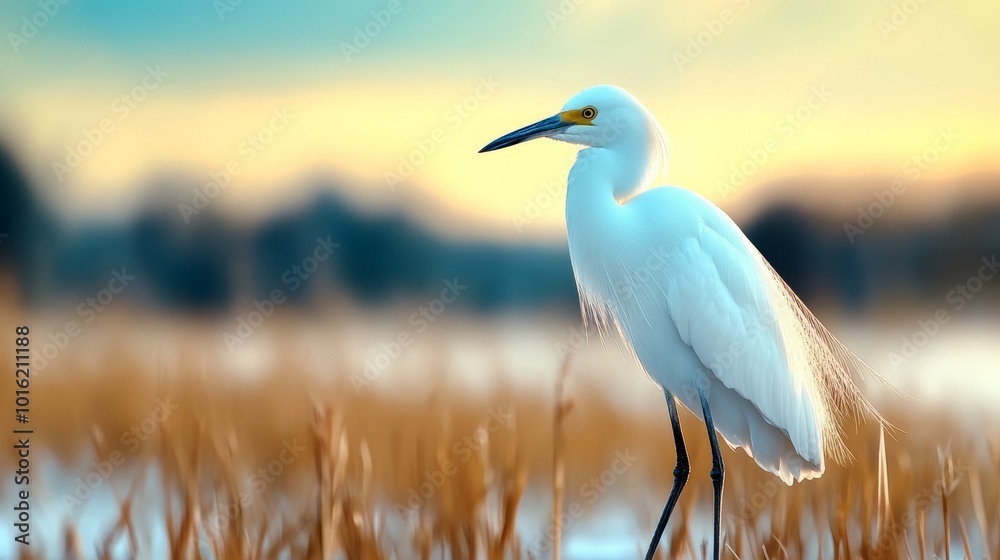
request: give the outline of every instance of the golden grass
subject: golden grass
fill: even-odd
[[[157,552],[158,557],[240,559],[303,558],[558,558],[562,544],[575,527],[574,502],[588,518],[624,514],[607,500],[581,500],[586,483],[609,469],[617,451],[628,450],[640,459],[608,490],[630,499],[642,533],[635,536],[635,557],[641,557],[671,483],[674,457],[666,411],[652,419],[621,412],[606,400],[599,386],[578,385],[564,398],[565,377],[553,371],[554,395],[507,390],[488,397],[469,397],[428,371],[440,389],[418,402],[370,389],[357,393],[342,374],[323,379],[308,375],[290,352],[272,374],[248,383],[213,374],[192,352],[178,367],[152,373],[123,353],[107,359],[99,376],[81,371],[70,356],[32,381],[34,444],[68,467],[89,452],[99,462],[120,451],[125,459],[103,484],[116,491],[120,511],[97,542],[85,542],[75,528],[88,506],[86,499],[67,517],[63,542],[36,543],[22,558],[45,558],[53,555],[111,558],[115,546],[127,542],[128,556],[144,557],[150,524],[163,523],[169,550]],[[881,448],[879,428],[867,426],[846,438],[857,459],[850,467],[830,466],[822,479],[786,487],[740,452],[726,451],[725,558],[946,558],[954,540],[968,557],[1000,558],[1000,446],[996,424],[972,431],[940,411],[906,400],[883,405],[883,413],[902,429]],[[703,558],[707,553],[703,527],[710,498],[709,455],[703,424],[682,412],[693,473],[660,549],[660,558]],[[552,518],[571,521],[540,526],[534,533],[514,530],[526,492],[553,496]],[[178,406],[166,419],[145,425],[156,427],[133,453],[122,437],[149,418],[159,399]],[[253,474],[292,454],[282,449],[305,448],[268,480]],[[152,497],[135,482],[155,477],[162,494]],[[0,459],[8,468],[14,457],[8,445]],[[0,361],[13,363],[11,350],[3,344]]]

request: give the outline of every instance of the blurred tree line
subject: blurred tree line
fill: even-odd
[[[312,202],[252,224],[231,222],[210,207],[185,224],[175,204],[148,203],[125,222],[66,223],[43,205],[9,149],[0,144],[0,266],[13,270],[24,298],[33,305],[83,298],[105,287],[113,270],[124,268],[139,279],[126,298],[143,305],[210,314],[267,295],[277,288],[288,293],[294,304],[305,305],[328,293],[345,293],[369,306],[405,299],[434,298],[444,280],[456,278],[469,287],[458,304],[483,312],[516,309],[561,309],[574,314],[578,309],[576,289],[566,247],[453,241],[437,237],[402,213],[363,214],[337,196],[329,185],[317,185]],[[815,215],[792,206],[772,207],[741,227],[789,285],[806,301],[833,301],[845,309],[862,310],[879,301],[902,302],[943,299],[948,291],[977,272],[981,258],[1000,253],[1000,205],[978,206],[957,210],[949,219],[928,223],[877,223],[852,241],[843,228],[856,217]],[[329,238],[338,244],[331,258],[317,264],[299,290],[289,291],[288,271],[312,254],[319,238]],[[999,282],[985,289],[1000,294]]]

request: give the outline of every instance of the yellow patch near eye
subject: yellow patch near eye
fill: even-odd
[[[567,123],[571,123],[575,125],[593,125],[592,120],[596,115],[596,111],[589,107],[583,109],[563,111],[559,115],[562,121]],[[584,116],[584,112],[591,116],[588,118]]]

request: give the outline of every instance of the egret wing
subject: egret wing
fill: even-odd
[[[784,432],[802,457],[823,469],[824,449],[829,451],[841,462],[847,453],[840,436],[839,420],[849,411],[882,420],[851,380],[855,374],[871,373],[870,369],[827,331],[779,277],[727,215],[699,196],[701,215],[695,230],[677,250],[673,277],[668,280],[667,298],[671,316],[683,340],[718,380],[755,405],[767,421]]]

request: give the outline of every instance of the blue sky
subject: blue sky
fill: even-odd
[[[699,3],[652,0],[514,0],[509,2],[402,0],[387,24],[374,25],[372,11],[388,10],[390,1],[244,1],[219,15],[214,0],[143,2],[71,0],[28,42],[11,49],[9,35],[42,8],[34,1],[0,5],[0,28],[8,42],[0,51],[0,88],[0,135],[17,138],[18,150],[41,185],[52,181],[51,165],[112,110],[113,100],[135,87],[152,64],[170,75],[61,186],[61,192],[84,198],[119,194],[165,166],[201,174],[224,167],[244,137],[275,109],[288,106],[301,116],[238,181],[233,200],[249,200],[302,173],[326,169],[352,180],[361,196],[430,198],[459,209],[479,223],[509,228],[509,216],[565,169],[573,148],[545,142],[480,158],[471,154],[496,136],[550,114],[580,89],[598,83],[616,83],[638,96],[657,115],[672,140],[670,180],[720,201],[729,172],[771,135],[780,119],[806,101],[812,88],[826,86],[834,96],[728,203],[737,209],[757,200],[757,189],[789,176],[805,174],[897,175],[908,157],[925,149],[941,128],[954,127],[961,139],[927,176],[945,179],[990,169],[1000,145],[1000,61],[1000,5],[988,0],[917,4],[914,13],[899,15],[905,0],[845,0],[834,4],[768,0],[715,0]],[[470,113],[399,191],[374,190],[419,141],[447,122],[443,115],[488,77],[502,85]],[[367,24],[378,32],[357,55],[345,58],[343,50]],[[561,230],[561,205],[553,205],[539,221],[548,232]],[[870,193],[824,193],[843,201]]]

